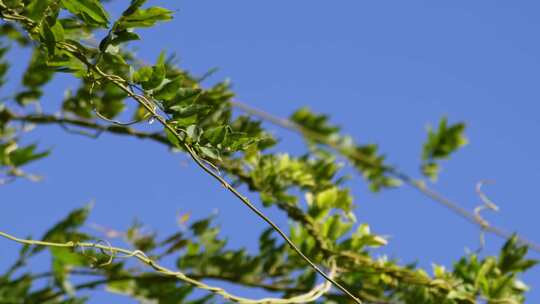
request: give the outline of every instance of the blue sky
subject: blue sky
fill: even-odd
[[[231,79],[239,100],[285,117],[299,107],[307,105],[316,111],[327,113],[359,142],[379,144],[391,163],[417,177],[421,146],[426,137],[425,127],[446,115],[451,122],[466,121],[470,144],[443,164],[443,172],[434,187],[471,210],[480,203],[473,187],[481,179],[496,180],[495,184],[486,186],[485,190],[502,210],[497,214],[489,215],[489,221],[540,242],[538,183],[540,179],[540,144],[538,140],[540,104],[540,43],[536,37],[540,30],[539,3],[534,1],[257,1],[154,1],[177,11],[175,20],[156,29],[142,31],[143,43],[136,46],[141,57],[152,62],[162,49],[178,54],[183,67],[200,74],[216,66],[220,70],[211,80]],[[164,233],[176,230],[175,214],[191,211],[196,218],[218,210],[218,221],[231,246],[255,247],[258,233],[267,227],[180,154],[175,155],[152,143],[106,135],[97,140],[69,135],[54,126],[34,131],[31,137],[54,150],[51,157],[31,167],[47,178],[38,184],[21,181],[2,188],[1,200],[10,206],[0,214],[0,229],[20,235],[38,235],[73,208],[96,201],[90,222],[124,230],[137,217],[150,227]],[[405,188],[372,195],[358,176],[351,183],[356,197],[358,221],[369,223],[375,232],[391,236],[389,246],[382,251],[405,262],[418,261],[421,266],[430,268],[431,263],[451,265],[469,249],[478,248],[479,230],[411,189]],[[66,76],[48,87],[46,108],[54,109],[65,87],[75,83]],[[283,140],[282,149],[302,152],[302,141],[295,135],[270,126]],[[540,303],[540,271],[534,268],[524,279],[533,287],[527,303]],[[488,235],[484,254],[495,254],[503,241]],[[113,299],[119,303],[133,303],[123,298],[101,294],[90,304]],[[268,210],[269,214],[283,226],[288,223],[278,211]],[[14,253],[18,246],[5,242],[1,252]],[[14,65],[22,64],[25,56],[13,55]],[[46,267],[44,258],[33,267]]]

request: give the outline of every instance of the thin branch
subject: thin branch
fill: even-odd
[[[102,125],[90,120],[85,120],[73,118],[59,117],[53,115],[41,114],[19,115],[5,109],[0,114],[5,115],[8,120],[27,122],[41,124],[57,124],[61,126],[71,125],[94,130],[101,132],[105,132],[114,134],[134,136],[141,139],[151,139],[164,144],[170,145],[169,141],[162,133],[158,132],[152,133],[142,132],[135,129],[124,126],[108,125]],[[83,134],[75,131],[77,134]],[[69,130],[74,133],[74,130]]]
[[[209,285],[193,278],[179,271],[174,271],[162,266],[150,258],[140,250],[133,251],[105,244],[84,242],[72,242],[60,243],[19,238],[1,231],[0,236],[22,244],[51,247],[69,248],[73,249],[80,248],[100,249],[104,253],[108,254],[111,262],[115,258],[128,258],[133,257],[152,268],[157,272],[163,275],[176,278],[197,288],[202,289],[221,296],[227,300],[242,304],[287,304],[298,303],[298,304],[315,301],[329,291],[332,285],[328,280],[323,283],[318,285],[304,294],[284,299],[274,298],[251,299],[233,295],[222,288]],[[332,268],[330,272],[331,277],[336,276],[336,264],[332,261]],[[95,283],[82,285],[89,287]],[[124,254],[119,256],[118,253]]]
[[[398,179],[407,184],[432,200],[444,206],[469,222],[479,227],[484,231],[488,232],[505,239],[509,239],[513,234],[479,219],[475,214],[463,208],[458,203],[451,200],[427,186],[426,184],[415,179],[406,174],[391,167],[382,168],[391,176]],[[235,107],[249,115],[254,116],[278,126],[286,129],[305,137],[321,143],[331,148],[338,153],[342,153],[338,143],[325,136],[307,129],[296,123],[290,120],[278,117],[238,101],[230,101],[231,106]],[[540,245],[521,236],[517,236],[519,243],[526,245],[533,250],[540,253]],[[344,156],[369,166],[373,166],[370,160],[358,153],[344,155]]]

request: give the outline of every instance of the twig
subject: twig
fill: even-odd
[[[100,132],[105,132],[122,135],[128,135],[143,139],[150,139],[169,145],[168,139],[162,134],[158,132],[154,133],[141,132],[135,129],[124,126],[106,125],[102,125],[90,120],[86,120],[63,117],[59,117],[52,115],[41,114],[21,115],[16,114],[5,109],[0,114],[7,116],[7,120],[20,121],[42,124],[47,124],[70,125],[91,129]],[[75,132],[77,134],[84,135],[79,132]],[[94,138],[96,137],[90,136]]]

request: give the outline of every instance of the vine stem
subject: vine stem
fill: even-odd
[[[385,167],[384,169],[388,174],[415,189],[427,197],[445,207],[472,224],[477,226],[483,231],[488,232],[505,239],[512,237],[512,234],[496,226],[490,224],[462,207],[458,203],[451,200],[440,193],[430,188],[424,183],[417,180],[404,173],[397,170],[391,167]],[[347,159],[352,158],[368,165],[372,165],[369,160],[357,153],[350,155],[344,155],[341,151],[338,143],[320,134],[307,129],[296,123],[288,119],[282,118],[251,106],[245,103],[237,101],[230,101],[230,105],[249,115],[256,117],[293,132],[321,143],[329,147],[338,153],[342,154]],[[540,245],[521,236],[517,235],[518,242],[527,246],[535,252],[540,253]]]
[[[150,139],[165,144],[170,144],[169,140],[164,136],[162,132],[156,132],[152,133],[142,132],[127,126],[105,125],[98,124],[90,120],[84,120],[65,117],[58,117],[54,115],[38,114],[20,115],[12,112],[4,108],[0,113],[0,116],[5,115],[7,120],[19,121],[23,123],[50,124],[57,124],[64,127],[68,125],[91,129],[97,131],[97,134],[101,134],[102,132],[106,132],[114,134],[132,136],[142,139]],[[88,134],[85,132],[80,132],[77,130],[65,129],[67,131],[85,136],[96,137],[94,134]]]
[[[25,239],[19,238],[4,232],[0,231],[0,236],[22,244],[51,247],[69,248],[73,249],[80,248],[90,248],[99,249],[105,254],[109,255],[109,260],[106,264],[111,263],[114,258],[126,258],[133,257],[152,268],[159,273],[169,277],[174,277],[198,288],[209,291],[231,301],[242,304],[300,304],[317,300],[331,289],[331,282],[327,281],[314,287],[314,288],[304,294],[289,298],[282,299],[280,298],[272,298],[252,299],[233,295],[222,288],[208,285],[200,281],[194,279],[179,271],[174,271],[162,266],[148,257],[142,251],[138,250],[133,251],[126,249],[98,243],[80,242],[70,242],[62,243]],[[337,269],[335,262],[332,261],[331,271],[330,276],[335,276]],[[121,252],[124,256],[116,256]]]

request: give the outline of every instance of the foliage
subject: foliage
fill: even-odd
[[[319,303],[348,303],[351,299],[349,292],[360,301],[380,303],[523,303],[527,287],[518,276],[537,263],[527,258],[527,249],[515,236],[508,239],[498,256],[483,257],[473,254],[463,257],[449,270],[435,265],[431,276],[424,270],[373,255],[372,249],[386,245],[387,239],[371,232],[367,223],[356,223],[354,199],[344,182],[348,177],[335,157],[342,155],[363,175],[373,192],[395,187],[412,181],[387,163],[375,144],[358,144],[329,121],[327,116],[314,113],[306,108],[299,109],[283,125],[301,133],[308,143],[309,150],[298,157],[280,151],[275,138],[251,115],[233,115],[234,95],[226,81],[205,88],[200,84],[201,80],[176,65],[173,58],[163,53],[151,64],[143,64],[130,50],[130,45],[141,39],[136,29],[150,27],[173,18],[173,12],[165,8],[147,5],[145,0],[132,0],[115,21],[99,0],[2,0],[0,6],[2,48],[0,52],[0,84],[5,84],[9,66],[4,56],[15,48],[30,48],[32,55],[22,78],[22,85],[0,107],[0,170],[4,183],[22,177],[35,178],[26,171],[26,164],[48,156],[49,150],[23,142],[25,131],[17,122],[29,124],[53,124],[151,139],[176,151],[180,150],[190,155],[195,163],[272,226],[260,236],[258,252],[230,248],[210,217],[191,223],[189,230],[162,237],[156,233],[144,234],[138,222],[121,235],[134,252],[118,249],[81,229],[91,208],[77,209],[55,225],[38,241],[18,239],[3,233],[4,237],[24,244],[15,262],[0,278],[0,303],[83,303],[88,300],[78,291],[104,286],[107,291],[126,295],[142,302],[163,303],[211,303],[224,301],[219,296],[241,303],[288,303],[312,295]],[[463,124],[449,125],[443,117],[436,132],[430,129],[422,154],[422,172],[429,178],[436,179],[439,160],[447,158],[466,143]],[[32,111],[32,107],[39,105],[44,86],[51,82],[59,73],[67,73],[79,79],[79,88],[67,92],[60,106],[63,117]],[[226,291],[200,283],[209,279],[223,281],[254,288],[262,288],[288,300],[267,300],[260,302],[230,296]],[[235,189],[242,185],[258,195],[264,207],[275,206],[291,219],[290,233],[287,237],[243,195]],[[50,250],[51,272],[34,274],[26,265],[46,248]],[[330,291],[316,286],[318,273],[325,274],[315,264],[327,268],[327,278],[338,288]],[[157,120],[163,129],[155,134],[136,122]],[[165,259],[175,259],[176,271],[166,269],[158,264]],[[133,122],[125,123],[117,121],[127,113],[133,117]],[[129,259],[134,257],[149,267],[143,269]],[[131,113],[126,109],[131,101],[138,107]],[[225,173],[231,184],[216,173],[217,169]],[[204,293],[193,292],[198,288],[205,289]],[[89,134],[77,128],[78,133]]]
[[[448,158],[450,154],[467,144],[467,140],[464,135],[465,126],[463,123],[459,123],[449,126],[446,117],[440,120],[438,129],[436,132],[430,127],[428,130],[428,138],[423,147],[422,156],[423,163],[422,166],[422,172],[428,177],[434,180],[436,180],[439,170],[439,166],[436,161],[439,160]]]

